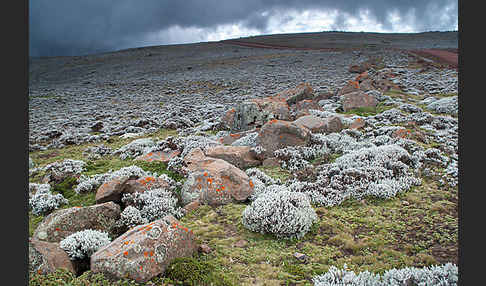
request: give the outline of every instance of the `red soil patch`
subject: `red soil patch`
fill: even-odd
[[[456,49],[438,50],[440,49],[422,49],[424,50],[419,50],[411,51],[411,53],[432,59],[437,62],[442,63],[448,64],[453,67],[456,68],[458,67],[458,50]]]

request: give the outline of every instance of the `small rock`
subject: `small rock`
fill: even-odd
[[[213,250],[206,244],[201,244],[199,247],[199,251],[204,253],[208,254]]]
[[[183,209],[184,209],[186,213],[192,211],[196,209],[200,206],[200,204],[199,200],[194,200],[196,201],[191,202],[183,207]]]
[[[247,245],[248,243],[248,241],[244,240],[240,240],[233,244],[234,247],[238,247],[241,248]]]
[[[302,262],[306,262],[308,260],[308,256],[302,253],[296,252],[293,256],[298,260]]]
[[[276,167],[280,166],[279,160],[277,158],[273,157],[274,158],[268,158],[263,161],[262,166],[265,167]]]

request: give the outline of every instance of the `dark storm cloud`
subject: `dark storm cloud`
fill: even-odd
[[[240,1],[220,0],[185,0],[181,1],[155,0],[87,0],[77,1],[55,0],[30,0],[29,5],[29,43],[31,56],[75,55],[107,51],[143,45],[146,35],[166,29],[172,26],[205,28],[211,29],[223,24],[240,23],[247,27],[267,33],[269,17],[287,17],[284,12],[290,9],[299,11],[308,10],[336,10],[340,13],[334,22],[334,26],[346,30],[346,15],[357,16],[363,10],[369,10],[371,16],[386,28],[392,27],[387,13],[393,11],[401,15],[406,15],[411,13],[415,16],[413,25],[419,31],[436,30],[454,30],[457,24],[457,2],[446,0],[434,0],[430,1],[416,0],[407,1],[393,0],[354,1],[348,0],[286,0],[282,1],[272,0],[263,1],[253,0]],[[440,15],[437,11],[444,11],[445,7],[449,7],[448,15]]]

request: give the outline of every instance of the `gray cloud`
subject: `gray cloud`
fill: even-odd
[[[173,26],[212,29],[225,24],[239,23],[250,29],[255,29],[264,33],[272,33],[267,29],[270,17],[280,17],[282,21],[289,21],[284,12],[290,9],[298,11],[311,10],[318,10],[322,11],[337,10],[339,14],[332,27],[337,30],[347,30],[346,20],[348,15],[359,16],[360,11],[369,10],[371,16],[386,29],[390,29],[393,24],[389,18],[389,13],[393,11],[411,21],[411,25],[418,31],[445,30],[454,30],[457,26],[457,1],[443,0],[424,1],[420,0],[379,0],[367,1],[339,0],[286,0],[282,1],[272,0],[248,0],[244,1],[198,0],[171,1],[167,0],[88,0],[76,1],[54,0],[30,0],[29,5],[29,44],[31,56],[76,55],[109,51],[143,45],[147,35],[167,29]]]

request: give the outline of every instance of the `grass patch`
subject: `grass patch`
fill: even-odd
[[[284,182],[290,178],[291,174],[289,171],[284,169],[279,166],[267,166],[269,167],[260,166],[256,167],[256,168],[262,171],[266,174],[274,179],[279,179],[283,182]]]
[[[164,282],[170,283],[174,283],[177,285],[183,285],[194,286],[199,285],[223,286],[237,285],[233,283],[234,277],[232,277],[227,273],[222,272],[217,263],[213,260],[207,258],[207,256],[199,256],[195,257],[175,258],[166,269]]]
[[[346,111],[341,112],[339,113],[346,114],[354,114],[360,116],[365,116],[363,117],[372,116],[381,113],[394,107],[393,105],[391,106],[384,105],[383,103],[378,103],[376,107],[364,107],[356,108]]]

